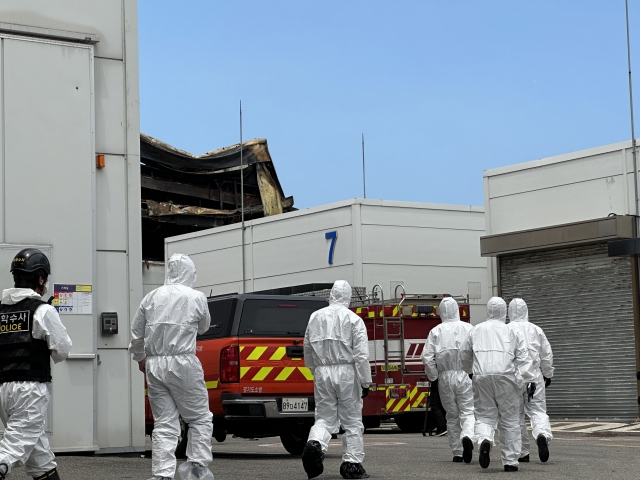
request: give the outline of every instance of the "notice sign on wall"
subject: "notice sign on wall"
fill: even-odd
[[[92,285],[87,285],[54,284],[54,298],[53,305],[60,314],[92,314]]]

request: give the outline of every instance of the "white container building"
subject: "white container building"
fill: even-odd
[[[484,321],[488,296],[486,261],[480,257],[479,239],[484,233],[484,210],[479,207],[355,199],[246,222],[244,245],[244,285],[243,289],[242,231],[240,223],[165,239],[165,259],[176,253],[187,253],[196,264],[198,275],[196,288],[208,295],[259,291],[310,284],[331,283],[338,279],[344,279],[354,286],[366,287],[368,292],[377,283],[383,287],[385,299],[394,294],[395,286],[401,283],[408,294],[425,293],[445,293],[470,296],[472,322]],[[155,284],[161,276],[158,265],[151,264],[145,269],[145,284]]]

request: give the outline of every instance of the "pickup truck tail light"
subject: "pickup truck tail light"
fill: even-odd
[[[240,369],[239,360],[240,358],[238,345],[230,345],[223,348],[221,352],[220,369],[220,378],[221,382],[239,382],[240,376]]]

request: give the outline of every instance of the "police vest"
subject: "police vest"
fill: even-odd
[[[46,303],[38,299],[28,298],[13,305],[0,304],[0,383],[24,381],[51,382],[50,352],[46,341],[34,339],[32,333],[34,316],[36,309]]]

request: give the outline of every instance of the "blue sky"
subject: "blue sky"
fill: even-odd
[[[141,131],[195,154],[238,143],[238,102],[243,101],[244,139],[265,137],[286,195],[293,195],[298,209],[362,196],[361,133],[366,134],[367,198],[475,205],[483,205],[483,170],[630,139],[624,0],[539,0],[532,2],[485,0],[416,1],[190,0],[139,0]],[[640,96],[640,57],[640,0],[630,0],[632,63],[637,82],[636,99]],[[640,103],[636,100],[636,117],[640,118]]]

